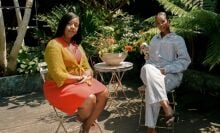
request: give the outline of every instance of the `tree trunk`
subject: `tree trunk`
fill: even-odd
[[[8,59],[8,69],[7,69],[9,73],[11,73],[15,72],[17,64],[17,59],[19,51],[22,45],[22,42],[25,36],[27,29],[28,24],[30,19],[31,13],[31,9],[33,4],[33,0],[27,0],[26,2],[26,6],[24,16],[20,27],[19,28],[17,37],[14,43],[14,46],[13,46]]]
[[[18,27],[22,26],[21,25],[22,19],[20,8],[15,8],[16,17],[17,19]],[[19,7],[19,3],[18,0],[13,0],[14,5],[15,7]],[[24,39],[22,42],[22,47],[24,44]],[[17,29],[17,33],[19,30],[20,29]]]
[[[6,71],[7,65],[7,57],[6,42],[5,27],[4,23],[4,19],[3,15],[2,8],[0,8],[0,65],[0,69],[3,69],[3,73],[7,72]],[[0,7],[1,7],[1,0],[0,1]]]

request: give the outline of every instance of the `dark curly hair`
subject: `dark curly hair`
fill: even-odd
[[[63,35],[65,30],[66,25],[67,27],[68,22],[74,18],[79,18],[79,16],[72,12],[70,12],[64,15],[63,16],[60,20],[58,26],[55,36],[55,37],[59,37]],[[76,35],[73,36],[71,40],[77,43],[77,44],[81,44],[80,43],[82,39],[81,34],[81,25],[79,25],[79,28]]]

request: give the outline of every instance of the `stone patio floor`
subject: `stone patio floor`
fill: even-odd
[[[53,109],[44,98],[43,94],[40,92],[32,92],[34,93],[22,95],[6,97],[0,98],[0,133],[54,133],[56,129],[58,123],[55,118],[55,115]],[[138,120],[139,106],[141,101],[138,97],[138,93],[134,91],[129,92],[133,95],[128,97],[132,99],[130,101],[123,99],[117,99],[117,102],[112,102],[113,109],[112,107],[105,110],[101,115],[98,121],[104,133],[145,133],[146,128],[141,126],[138,131]],[[179,111],[180,118],[176,126],[175,133],[220,133],[220,112],[212,112],[208,114],[202,114],[193,109],[189,110]],[[72,133],[78,133],[80,124],[79,122],[75,121],[75,119],[71,117],[65,116],[66,120],[65,125],[67,128],[72,130]],[[157,129],[158,133],[170,133],[172,130],[161,129]],[[92,128],[90,133],[99,133],[98,128]],[[121,118],[116,110],[116,109],[121,112]],[[64,131],[60,130],[60,133]]]

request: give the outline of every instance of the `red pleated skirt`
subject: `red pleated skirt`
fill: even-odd
[[[86,83],[78,84],[73,84],[63,85],[62,87],[58,88],[55,82],[53,81],[46,80],[44,84],[44,94],[45,98],[49,101],[49,103],[63,112],[68,113],[66,114],[71,115],[76,112],[76,111],[81,105],[88,97],[88,96],[92,94],[96,94],[102,92],[106,89],[106,86],[104,85],[100,82],[95,79],[92,79],[92,83],[90,86]]]

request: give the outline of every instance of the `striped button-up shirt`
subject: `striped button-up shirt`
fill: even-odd
[[[181,72],[182,72],[187,69],[191,61],[189,54],[188,54],[184,39],[180,36],[179,36],[172,32],[163,37],[162,38],[160,34],[155,35],[152,39],[149,45],[149,60],[146,61],[146,63],[152,64],[156,66],[158,68],[164,68],[166,73],[179,73],[182,78],[182,76]]]

